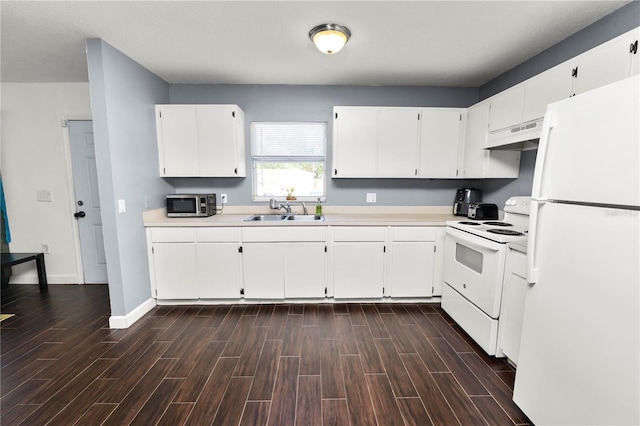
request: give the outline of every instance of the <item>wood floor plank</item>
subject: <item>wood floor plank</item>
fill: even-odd
[[[447,366],[430,343],[419,331],[416,326],[407,326],[405,329],[407,335],[422,360],[430,372],[448,372],[449,370]]]
[[[389,334],[385,327],[381,317],[379,313],[374,304],[362,304],[362,309],[365,315],[366,321],[369,327],[371,334],[374,339],[383,338],[390,338]]]
[[[300,359],[300,375],[320,375],[320,364],[319,339],[319,331],[317,326],[302,327],[302,345]]]
[[[283,340],[287,321],[288,317],[288,312],[289,308],[288,304],[281,304],[275,306],[275,307],[269,327],[269,330],[267,335],[267,339],[274,339]]]
[[[433,373],[433,377],[449,404],[453,409],[457,417],[462,425],[486,425],[486,422],[472,402],[470,398],[451,373]]]
[[[248,401],[245,406],[244,413],[239,426],[266,426],[271,403],[270,401]]]
[[[211,374],[208,378],[185,424],[197,426],[204,424],[211,424],[219,408],[222,398],[230,380],[237,363],[237,358],[219,358]]]
[[[485,419],[489,425],[509,425],[513,424],[512,420],[498,404],[492,396],[475,396],[470,399]]]
[[[348,308],[346,303],[333,303],[332,306],[333,304],[334,315],[348,315],[349,313]]]
[[[335,398],[346,398],[345,394],[344,381],[340,364],[340,357],[336,340],[320,340],[318,344],[320,353],[320,366],[322,385],[322,399]]]
[[[403,362],[413,382],[433,425],[442,426],[458,425],[459,423],[455,414],[437,385],[432,375],[425,366],[418,355],[414,354],[400,355]]]
[[[322,411],[321,388],[321,380],[319,375],[313,376],[306,376],[300,375],[298,379],[298,388],[296,408],[295,424],[300,426],[317,425],[322,425]]]
[[[372,425],[377,423],[369,390],[360,359],[358,356],[341,356],[341,365],[345,383],[348,407],[349,417],[352,424],[357,424]]]
[[[209,342],[203,351],[188,375],[179,391],[174,398],[174,402],[191,402],[195,403],[212,371],[213,371],[217,361],[225,346],[225,342]]]
[[[393,313],[397,316],[398,322],[402,325],[415,325],[415,320],[407,310],[404,304],[395,303],[391,305]]]
[[[238,425],[242,417],[243,411],[251,385],[252,379],[248,377],[232,377],[220,404],[220,406],[213,422],[213,425],[218,425],[222,426],[231,425]]]
[[[245,336],[246,340],[246,343],[241,354],[240,355],[234,376],[254,376],[266,337],[268,331],[267,327],[252,327],[251,331]]]
[[[268,425],[278,426],[295,424],[296,404],[296,397],[298,389],[299,357],[286,357],[282,356],[280,359],[271,406],[269,414]]]
[[[228,341],[231,337],[237,325],[240,320],[245,309],[245,305],[232,305],[231,309],[224,318],[218,327],[216,332],[211,341]]]
[[[430,426],[432,423],[428,415],[420,398],[398,398],[397,403],[404,419],[405,424],[410,425]]]
[[[254,326],[259,327],[266,327],[270,325],[275,307],[275,305],[271,304],[261,304],[260,309],[257,315],[256,320],[254,323]]]
[[[164,408],[168,406],[184,381],[184,379],[165,378],[159,385],[147,401],[138,412],[130,424],[133,426],[140,426],[155,425],[164,414]]]
[[[384,365],[381,360],[373,339],[367,326],[354,326],[353,329],[356,340],[356,342],[363,366],[364,370],[366,374],[385,373]]]
[[[91,406],[87,411],[74,425],[100,425],[104,423],[107,418],[111,415],[118,405],[116,404],[112,404],[96,403]]]
[[[348,310],[352,325],[355,326],[362,326],[367,325],[366,318],[362,309],[361,304],[354,303],[348,305]]]
[[[334,319],[336,330],[336,335],[338,343],[338,350],[341,355],[356,355],[359,353],[351,322],[347,315],[335,315]]]
[[[303,318],[303,326],[318,326],[318,321],[319,309],[318,304],[305,304]]]
[[[251,330],[256,317],[242,315],[239,320],[232,334],[229,338],[227,345],[224,350],[222,356],[229,357],[239,357],[244,347],[248,340],[247,337]]]
[[[391,339],[374,339],[374,342],[383,364],[393,391],[396,397],[417,397],[418,395],[401,360],[401,359],[395,348]]]
[[[345,399],[322,399],[323,421],[323,425],[340,426],[349,426],[350,424],[347,402]]]
[[[244,313],[243,311],[243,316],[257,316],[260,310],[261,305],[259,304],[248,304],[246,307]]]
[[[455,377],[468,395],[476,396],[483,395],[489,395],[488,391],[462,360],[458,354],[453,349],[444,338],[430,338],[429,341],[446,364],[449,370]]]
[[[395,314],[389,314],[385,313],[380,315],[385,326],[388,331],[395,346],[399,353],[417,353],[411,341],[405,332],[406,328],[401,326]]]
[[[282,356],[300,356],[302,345],[302,329],[303,319],[302,315],[289,315],[287,321],[283,341]]]
[[[367,375],[366,379],[368,383],[373,403],[378,426],[402,426],[405,424],[388,380],[385,375]]]
[[[160,419],[156,425],[157,426],[181,426],[185,424],[186,420],[190,413],[195,403],[170,403]]]
[[[263,346],[262,353],[260,357],[252,386],[249,395],[249,400],[256,401],[267,400],[271,400],[273,393],[274,385],[279,361],[282,349],[282,341],[276,340],[266,340]]]
[[[289,315],[302,315],[304,312],[304,305],[302,304],[297,303],[293,303],[289,305]]]
[[[457,352],[473,352],[473,350],[452,328],[443,318],[440,314],[432,314],[427,316],[428,320],[429,320],[445,339],[450,346]]]
[[[336,339],[336,335],[335,320],[333,312],[333,307],[329,304],[319,304],[318,320],[319,334],[320,339]]]
[[[3,408],[1,411],[0,424],[5,425],[19,425],[37,409],[41,406],[39,404],[35,404],[29,405],[23,404],[21,405],[14,405],[11,409]]]
[[[96,379],[88,386],[72,401],[62,410],[57,415],[51,419],[51,424],[73,424],[93,405],[104,392],[112,386],[116,379]]]
[[[435,337],[441,337],[440,333],[420,308],[419,306],[409,306],[405,307],[415,321],[418,328],[426,338]]]

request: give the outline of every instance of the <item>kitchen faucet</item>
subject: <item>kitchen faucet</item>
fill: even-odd
[[[276,206],[276,199],[271,197],[270,202],[270,208],[279,210],[281,209],[285,209],[285,211],[289,214],[293,213],[292,212],[290,204],[287,201],[285,204],[279,203]]]

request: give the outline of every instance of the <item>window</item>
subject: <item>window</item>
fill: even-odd
[[[313,123],[309,122],[293,123],[255,122],[251,124],[251,141],[253,177],[253,201],[265,201],[271,198],[285,199],[289,192],[299,201],[310,201],[325,197],[325,163],[326,141],[326,123]]]

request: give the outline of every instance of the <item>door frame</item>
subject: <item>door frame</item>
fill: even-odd
[[[66,115],[59,117],[62,134],[63,148],[65,155],[65,161],[67,188],[69,195],[68,214],[69,220],[73,220],[73,224],[71,227],[73,235],[73,253],[76,266],[76,278],[77,284],[84,284],[84,271],[82,263],[81,243],[80,239],[78,221],[73,218],[76,208],[76,201],[74,182],[74,178],[72,168],[71,151],[69,129],[67,121],[93,121],[94,118],[85,116]]]

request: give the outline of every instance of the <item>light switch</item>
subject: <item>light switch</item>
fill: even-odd
[[[119,213],[125,213],[126,211],[125,200],[123,199],[119,199],[118,201],[118,205]]]
[[[366,202],[369,203],[376,203],[376,193],[367,193],[366,196]]]

